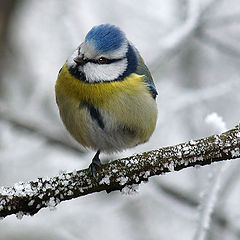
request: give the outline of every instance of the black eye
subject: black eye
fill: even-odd
[[[107,64],[111,61],[109,59],[102,57],[97,60],[98,64]]]

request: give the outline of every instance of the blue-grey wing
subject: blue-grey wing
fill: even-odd
[[[140,75],[144,75],[144,80],[149,88],[150,93],[151,93],[153,98],[156,99],[156,97],[158,94],[154,83],[150,72],[144,62],[141,56],[138,52],[137,50],[138,60],[138,65],[136,71],[136,73]]]

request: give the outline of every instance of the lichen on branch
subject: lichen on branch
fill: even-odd
[[[24,215],[33,215],[41,209],[45,207],[53,208],[62,201],[68,200],[92,193],[103,191],[109,192],[117,190],[122,190],[127,193],[126,188],[134,190],[136,185],[148,180],[151,176],[158,175],[173,171],[177,171],[192,166],[207,165],[218,161],[234,159],[240,157],[240,125],[224,133],[208,137],[198,140],[193,140],[173,146],[165,147],[140,154],[135,155],[125,158],[116,160],[102,166],[97,175],[97,181],[90,176],[88,169],[81,170],[68,173],[63,173],[51,178],[39,178],[36,180],[24,183],[17,183],[11,187],[0,187],[0,217],[5,217],[14,213],[19,219]]]

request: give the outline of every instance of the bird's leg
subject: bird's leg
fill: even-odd
[[[94,177],[95,181],[97,179],[96,174],[97,170],[101,167],[102,164],[99,158],[100,150],[98,150],[94,157],[93,156],[92,162],[89,166],[89,170],[90,174]]]

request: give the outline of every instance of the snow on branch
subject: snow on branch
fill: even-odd
[[[18,183],[11,187],[4,187],[0,188],[0,217],[5,217],[14,213],[19,219],[24,215],[33,215],[38,212],[41,208],[48,207],[53,208],[62,201],[68,200],[74,198],[96,192],[105,191],[108,193],[116,190],[120,190],[124,192],[134,191],[134,186],[148,180],[150,176],[159,175],[173,171],[178,171],[187,167],[211,164],[213,162],[238,158],[240,157],[240,125],[226,132],[219,135],[215,135],[198,140],[193,140],[173,146],[165,147],[140,154],[135,155],[122,159],[116,160],[102,166],[97,175],[97,181],[91,178],[87,169],[66,173],[62,173],[57,176],[50,178],[38,178],[37,180],[24,183]]]

